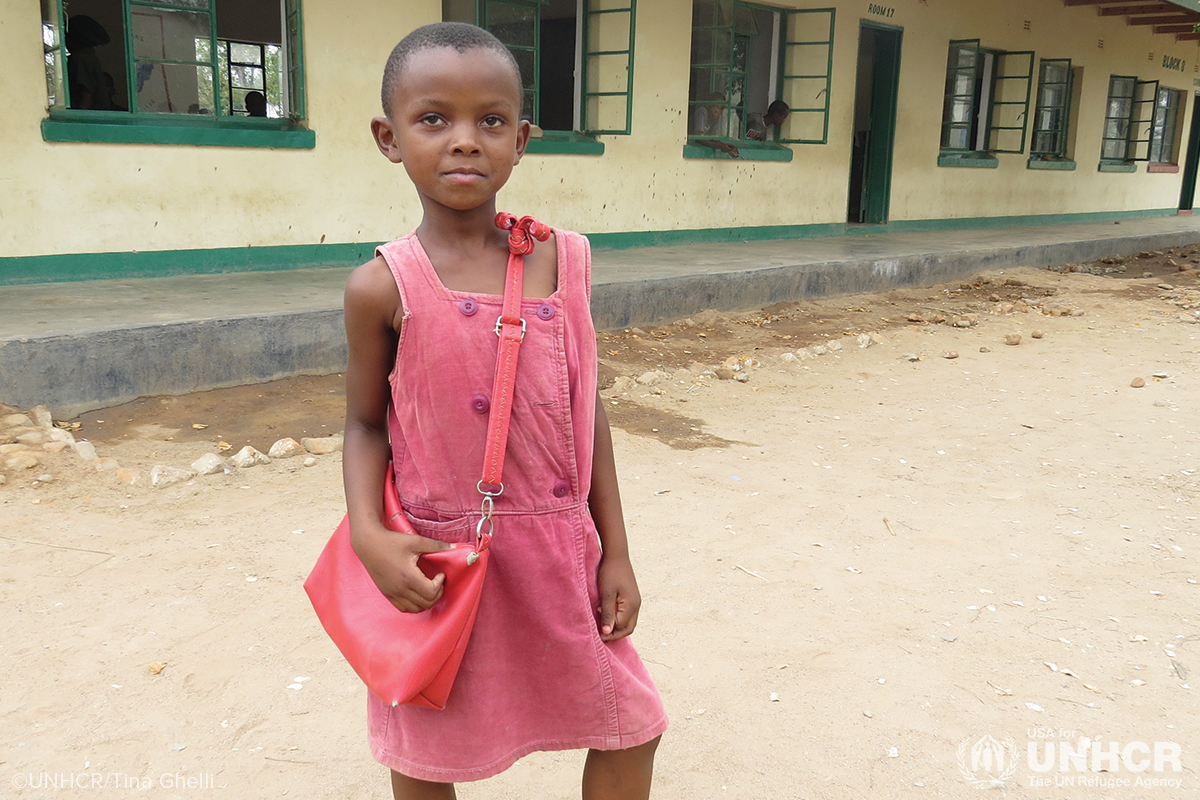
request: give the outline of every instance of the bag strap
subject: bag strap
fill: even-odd
[[[477,536],[481,541],[485,530],[490,535],[492,528],[491,515],[494,501],[504,490],[502,479],[519,350],[526,331],[526,321],[520,317],[523,288],[524,256],[534,251],[535,240],[546,241],[550,233],[549,227],[529,216],[519,218],[502,211],[495,219],[496,226],[509,232],[509,252],[502,312],[496,323],[495,331],[499,340],[482,475],[476,487],[483,497],[481,519],[477,527]]]

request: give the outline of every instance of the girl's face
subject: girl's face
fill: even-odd
[[[392,162],[401,163],[423,199],[459,212],[475,209],[491,200],[507,180],[523,154],[530,131],[529,123],[520,119],[521,87],[511,64],[499,54],[479,47],[460,53],[449,47],[423,49],[411,55],[403,68],[392,101],[392,117],[374,119],[371,126],[380,149]]]

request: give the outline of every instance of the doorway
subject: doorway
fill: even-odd
[[[902,38],[902,29],[863,21],[860,31],[856,92],[854,135],[850,173],[848,220],[851,224],[884,224],[888,221]]]
[[[1193,95],[1193,110],[1183,175],[1181,196],[1179,206],[1181,212],[1192,213],[1197,181],[1197,174],[1200,167],[1200,93]]]

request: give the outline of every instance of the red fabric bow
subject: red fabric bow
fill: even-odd
[[[509,212],[499,212],[495,219],[495,223],[498,228],[509,231],[508,245],[511,253],[515,255],[527,255],[533,251],[535,243],[534,238],[538,241],[545,241],[550,237],[550,227],[530,216],[524,216],[519,219]]]

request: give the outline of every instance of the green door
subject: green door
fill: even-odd
[[[894,147],[902,37],[902,29],[863,23],[860,34],[859,68],[859,84],[857,88],[855,138],[852,158],[850,196],[848,219],[851,223],[885,224],[888,220],[893,153]]]
[[[1193,98],[1193,113],[1186,154],[1180,203],[1179,207],[1181,211],[1193,211],[1198,169],[1200,165],[1200,94],[1196,94]]]

